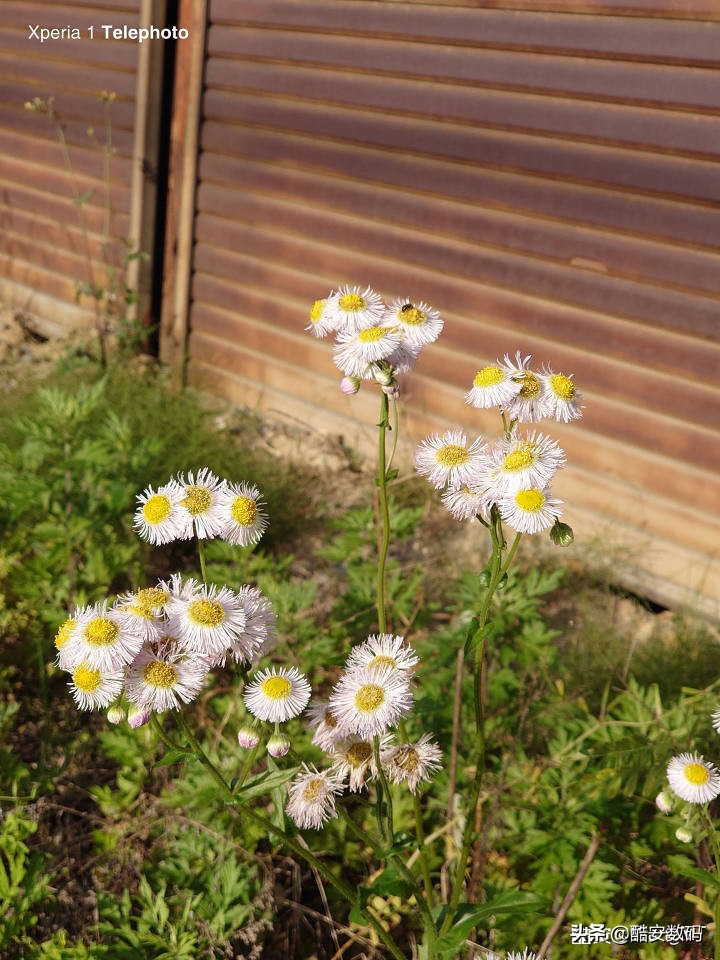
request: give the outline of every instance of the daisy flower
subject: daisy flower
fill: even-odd
[[[526,947],[521,954],[519,951],[513,951],[507,954],[506,960],[537,960],[536,954],[528,950]]]
[[[245,613],[246,621],[244,631],[247,642],[254,651],[254,658],[264,655],[277,643],[276,620],[276,615],[271,602],[262,592],[259,588],[249,585],[243,585],[237,593],[237,597]]]
[[[127,626],[129,630],[141,636],[144,642],[155,639],[159,636],[161,628],[158,621],[165,605],[169,599],[169,593],[157,588],[146,588],[136,593],[126,593],[119,596],[115,604],[115,608]]]
[[[358,286],[346,286],[340,288],[337,293],[328,298],[326,309],[336,330],[341,333],[352,333],[368,327],[376,325],[382,320],[385,308],[382,298],[368,286],[363,290]]]
[[[565,463],[565,454],[556,441],[540,433],[531,432],[527,437],[517,437],[500,441],[490,452],[487,473],[489,483],[501,494],[509,494],[521,489],[530,487],[545,488],[559,467]]]
[[[541,420],[545,415],[545,386],[539,375],[528,369],[528,365],[532,359],[530,355],[523,359],[518,351],[514,364],[506,357],[507,364],[513,380],[520,385],[520,389],[514,397],[503,405],[504,410],[512,420],[523,423]]]
[[[247,686],[243,694],[244,705],[258,719],[275,723],[282,723],[302,713],[310,700],[311,688],[305,676],[293,668],[270,668],[259,672],[252,683]]]
[[[245,482],[238,484],[227,482],[218,495],[218,509],[223,521],[222,537],[231,544],[245,547],[257,543],[268,526],[268,518],[260,492],[256,486]]]
[[[329,699],[329,706],[338,720],[339,727],[347,734],[353,734],[366,739],[384,733],[387,728],[396,726],[402,716],[410,710],[412,703],[409,677],[405,671],[385,667],[373,668],[356,667],[346,671],[334,688]]]
[[[184,596],[171,595],[167,608],[168,634],[177,637],[189,650],[212,658],[222,655],[235,644],[243,638],[246,621],[246,615],[237,594],[225,586],[219,588],[215,585],[205,586],[189,580],[185,585],[179,586]]]
[[[720,733],[720,706],[711,716],[712,724],[715,731]],[[56,646],[58,646],[57,639],[56,637]],[[58,634],[59,637],[60,630]],[[61,630],[63,629],[61,626]]]
[[[300,829],[321,829],[326,821],[337,816],[335,804],[335,795],[342,792],[343,787],[330,773],[318,771],[315,767],[303,764],[303,769],[288,786],[289,801],[286,806],[286,813]]]
[[[466,402],[478,408],[504,407],[514,399],[520,391],[522,384],[513,378],[513,372],[507,355],[503,365],[499,361],[494,365],[485,366],[478,371],[473,380],[473,384],[465,398]]]
[[[88,662],[84,661],[76,665],[71,672],[71,682],[68,684],[79,710],[92,710],[108,706],[117,699],[121,692],[123,684],[123,670],[104,671],[91,666]]]
[[[308,707],[308,726],[315,731],[312,738],[312,743],[327,753],[332,751],[333,745],[343,738],[343,733],[338,730],[338,723],[336,717],[330,709],[326,701],[315,701]]]
[[[442,435],[433,434],[420,443],[415,451],[414,460],[417,471],[428,479],[436,488],[461,486],[466,484],[470,485],[476,476],[476,471],[485,464],[486,445],[480,437],[468,445],[466,434],[461,429],[450,429]]]
[[[486,518],[491,500],[485,490],[467,485],[449,488],[441,496],[441,502],[455,519],[461,521],[475,519],[479,514]]]
[[[397,383],[394,379],[394,374],[407,374],[415,367],[422,348],[407,341],[402,341],[399,345],[387,358],[387,362],[391,365],[393,372],[393,379],[390,383],[386,385],[386,389]]]
[[[186,514],[180,507],[180,502],[183,497],[183,489],[176,481],[172,480],[155,490],[149,486],[142,494],[137,496],[139,506],[134,515],[133,524],[140,537],[155,545],[164,544],[180,539],[188,539],[193,531]]]
[[[70,639],[71,636],[76,624],[75,618],[68,618],[59,627],[54,639],[54,644],[59,655]]]
[[[572,377],[561,374],[556,374],[544,367],[542,372],[538,376],[544,388],[543,403],[543,416],[567,423],[582,417],[582,410],[578,402],[581,396],[576,390]]]
[[[669,784],[674,793],[683,800],[692,803],[705,804],[720,795],[720,772],[712,765],[696,754],[684,753],[671,759],[667,768],[667,776]]]
[[[333,762],[331,768],[342,783],[348,780],[348,785],[351,792],[358,792],[362,790],[365,784],[365,778],[374,779],[378,772],[372,742],[361,737],[347,737],[337,742],[329,752]],[[390,735],[385,734],[381,739],[381,749],[387,748],[391,740]]]
[[[188,703],[197,698],[204,684],[207,673],[207,662],[199,657],[192,658],[181,652],[170,652],[164,649],[156,650],[144,647],[127,670],[125,685],[125,693],[129,701],[139,707],[150,709],[155,712],[179,709],[183,703]]]
[[[370,380],[373,376],[373,364],[383,360],[387,360],[400,345],[402,336],[396,329],[374,325],[355,332],[338,334],[333,357],[336,366],[348,377],[358,377]]]
[[[191,472],[178,478],[178,483],[184,492],[179,503],[191,531],[198,539],[207,539],[222,536],[226,519],[220,507],[220,497],[226,487],[226,483],[213,474],[208,468],[202,468],[196,475]]]
[[[423,781],[429,781],[432,777],[441,767],[442,752],[439,746],[432,742],[432,737],[428,734],[423,734],[416,744],[402,744],[386,750],[381,753],[381,761],[385,772],[389,780],[395,784],[406,783],[411,792],[415,794],[419,785]]]
[[[421,347],[436,340],[439,336],[443,327],[443,321],[438,311],[421,301],[416,304],[408,298],[396,298],[387,308],[382,322],[387,325],[398,328],[401,332],[406,343],[416,347]]]
[[[385,667],[393,669],[410,670],[418,663],[419,659],[412,647],[404,641],[403,637],[390,634],[370,635],[366,641],[353,647],[347,661],[348,669],[355,667],[380,668]]]
[[[562,501],[551,497],[549,489],[542,490],[538,488],[533,487],[519,490],[514,493],[503,496],[497,501],[501,517],[515,532],[534,534],[553,526],[556,519],[560,516]]]
[[[336,319],[333,308],[334,299],[336,295],[331,291],[327,298],[315,300],[309,314],[309,324],[305,329],[313,332],[317,338],[322,338],[336,329]]]
[[[70,669],[81,663],[86,663],[92,669],[107,673],[114,673],[133,660],[143,645],[143,636],[114,608],[108,609],[106,601],[83,608],[75,614],[75,624],[66,643],[59,653],[59,664],[64,669]]]

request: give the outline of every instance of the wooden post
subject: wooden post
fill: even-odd
[[[164,261],[164,274],[160,329],[160,359],[171,367],[173,382],[178,385],[184,382],[186,365],[190,290],[195,213],[197,166],[207,23],[207,0],[179,0],[178,27],[188,29],[189,37],[185,40],[178,40],[173,101]]]

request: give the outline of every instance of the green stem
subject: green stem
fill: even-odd
[[[251,770],[257,756],[260,746],[260,741],[254,748],[252,748],[251,752],[245,763],[234,787],[234,793],[240,790],[244,783],[250,770]]]
[[[386,440],[386,432],[388,428],[389,403],[388,396],[381,391],[381,411],[379,424],[378,467],[378,485],[381,528],[378,556],[377,589],[378,624],[380,633],[387,632],[386,598],[385,593],[386,566],[390,534],[390,521],[387,491]]]
[[[386,809],[386,822],[382,831],[382,834],[386,842],[391,846],[394,842],[394,818],[392,797],[390,788],[381,763],[380,752],[380,736],[378,735],[373,738],[373,750],[379,784],[377,791],[379,797],[385,797]]]
[[[200,537],[197,541],[198,547],[198,553],[202,579],[205,586],[208,586],[208,580],[206,566],[205,543]]]
[[[425,844],[425,835],[422,816],[422,812],[420,796],[414,793],[413,798],[414,813],[418,848],[418,857],[423,880],[424,889],[427,900],[430,905],[434,906],[435,902],[435,898]]]
[[[706,825],[716,870],[716,876],[720,878],[720,847],[715,827],[708,811],[707,804],[702,809],[702,815]],[[714,908],[714,922],[715,926],[714,935],[715,945],[714,954],[715,960],[720,960],[720,894],[717,894]]]
[[[183,749],[169,737],[163,728],[158,718],[157,714],[153,712],[150,719],[151,724],[166,747],[174,751]]]
[[[387,464],[387,471],[390,471],[396,452],[399,432],[398,429],[398,410],[397,401],[393,396],[392,403],[392,423],[391,430],[393,435],[390,455]]]
[[[246,803],[243,807],[243,815],[248,817],[269,832],[278,836],[285,845],[302,858],[314,869],[351,904],[355,904],[357,900],[357,891],[335,875],[308,849],[265,816],[259,813]],[[188,726],[182,713],[178,712],[177,717],[178,726],[200,761],[206,768],[221,789],[232,800],[233,793],[221,773],[208,757]],[[359,909],[362,915],[372,927],[396,960],[406,960],[394,940],[367,907]]]

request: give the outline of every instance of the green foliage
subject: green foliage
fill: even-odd
[[[32,851],[26,841],[36,832],[36,823],[20,809],[6,811],[0,824],[0,944],[12,948],[20,955],[23,948],[32,943],[32,930],[38,918],[38,911],[51,897],[50,879],[45,872],[45,858],[39,851]]]

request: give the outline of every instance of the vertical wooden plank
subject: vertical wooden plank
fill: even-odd
[[[170,162],[164,258],[164,276],[160,328],[159,358],[171,367],[174,381],[179,384],[184,378],[188,324],[192,251],[195,220],[195,204],[202,90],[207,24],[207,0],[179,0],[178,27],[188,29],[189,39],[178,41],[173,99],[173,113],[171,129]]]

